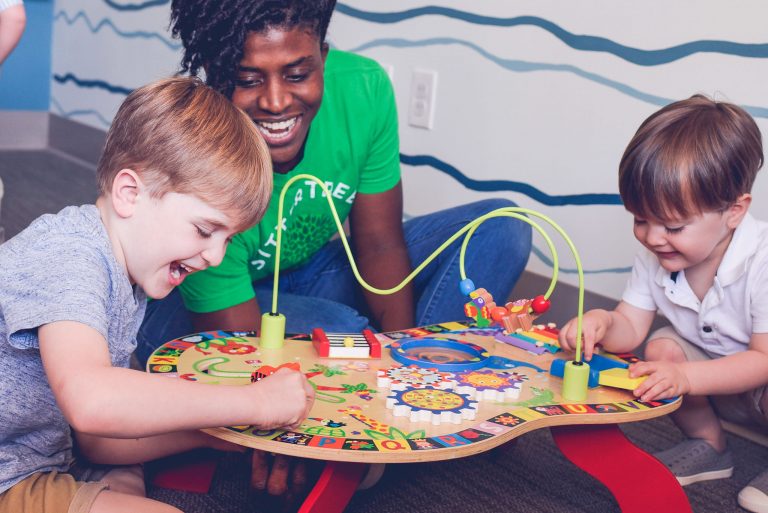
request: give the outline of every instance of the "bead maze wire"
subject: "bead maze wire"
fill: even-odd
[[[559,225],[543,214],[529,209],[517,207],[504,207],[485,214],[468,223],[443,243],[399,284],[388,289],[379,289],[368,284],[360,274],[355,262],[341,221],[333,203],[331,195],[324,182],[310,174],[298,174],[285,183],[280,193],[278,207],[278,227],[283,217],[285,195],[291,185],[299,180],[311,180],[317,183],[324,193],[354,276],[363,288],[375,294],[386,295],[396,293],[404,287],[444,250],[461,236],[465,235],[460,251],[460,275],[463,280],[467,278],[465,270],[465,254],[470,239],[478,227],[487,220],[499,217],[511,217],[527,223],[543,237],[549,248],[553,259],[553,271],[550,284],[543,298],[548,299],[556,286],[559,270],[558,254],[552,241],[546,231],[530,217],[535,217],[544,221],[560,234],[573,254],[577,268],[579,284],[578,289],[578,302],[576,348],[573,364],[579,366],[585,366],[588,374],[588,365],[582,361],[582,326],[584,295],[584,279],[581,261],[573,242]],[[282,229],[278,228],[277,232],[272,300],[271,311],[263,315],[262,326],[262,337],[274,341],[279,340],[279,344],[273,342],[271,347],[279,347],[284,337],[285,317],[274,323],[274,318],[280,316],[277,306],[282,234]],[[586,380],[583,389],[586,391]],[[274,333],[278,330],[283,333]]]

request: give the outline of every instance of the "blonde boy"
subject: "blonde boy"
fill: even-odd
[[[301,373],[283,371],[252,385],[226,389],[179,380],[161,379],[127,368],[147,298],[163,298],[189,274],[220,263],[230,237],[261,219],[272,189],[269,152],[251,121],[224,97],[194,78],[174,78],[153,83],[129,94],[113,121],[97,172],[100,193],[95,205],[68,207],[55,215],[44,215],[0,248],[0,398],[0,512],[171,512],[177,509],[145,498],[140,462],[199,447],[236,448],[199,432],[199,428],[227,425],[252,424],[267,428],[297,424],[306,415],[315,395]],[[120,465],[96,482],[86,482],[73,463],[73,437],[90,463]]]
[[[645,401],[685,395],[682,406],[672,417],[688,440],[655,456],[668,466],[682,484],[732,476],[733,463],[717,413],[732,420],[756,422],[767,427],[768,396],[765,392],[768,374],[768,224],[755,219],[747,212],[752,201],[751,188],[763,161],[761,135],[755,122],[742,108],[698,95],[662,108],[642,124],[624,152],[619,171],[619,189],[626,208],[634,217],[634,235],[645,248],[639,253],[621,302],[613,311],[593,310],[584,315],[584,354],[589,359],[597,342],[609,351],[622,352],[635,349],[644,341],[657,312],[665,316],[671,325],[650,335],[645,350],[646,361],[630,367],[630,376],[648,376],[633,394]],[[751,511],[768,512],[768,473],[763,473],[740,493],[740,504]],[[572,320],[561,331],[560,340],[565,348],[573,348],[576,323]]]

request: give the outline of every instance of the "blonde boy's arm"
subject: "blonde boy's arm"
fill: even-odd
[[[26,12],[23,4],[11,6],[0,12],[0,64],[3,63],[17,45],[23,34],[26,24]]]
[[[768,333],[752,334],[748,350],[736,354],[701,362],[688,362],[681,364],[690,384],[690,395],[735,394],[755,389],[768,383]]]
[[[109,438],[75,432],[79,450],[90,462],[98,464],[125,465],[140,463],[199,448],[209,448],[232,452],[244,452],[247,448],[218,439],[196,430],[176,432],[148,437],[125,439]]]
[[[618,353],[632,351],[642,343],[653,321],[655,312],[641,309],[621,301],[613,311],[598,309],[588,311],[584,315],[582,325],[582,332],[584,356],[587,360],[591,359],[596,344],[601,344],[606,350]],[[559,337],[560,345],[566,350],[573,350],[576,344],[577,318],[573,318],[561,328]]]
[[[314,391],[304,376],[299,372],[283,370],[252,385],[224,387],[163,378],[128,369],[112,367],[106,341],[96,330],[78,322],[62,321],[41,326],[38,331],[41,355],[50,386],[65,417],[75,430],[87,434],[116,438],[136,438],[178,431],[233,425],[256,425],[267,429],[276,427],[298,425],[308,413],[314,399]]]

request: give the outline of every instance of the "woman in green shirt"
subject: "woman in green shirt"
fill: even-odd
[[[380,289],[396,285],[450,236],[476,217],[501,207],[514,206],[511,201],[498,199],[481,201],[402,222],[403,210],[397,114],[394,95],[387,73],[376,62],[365,57],[330,49],[325,37],[336,0],[172,0],[171,29],[184,45],[182,71],[195,75],[204,71],[207,83],[227,95],[252,118],[269,147],[273,163],[275,188],[268,212],[259,224],[234,238],[221,265],[189,276],[178,291],[164,300],[151,303],[140,332],[137,354],[143,360],[164,341],[196,331],[215,329],[242,331],[259,329],[262,309],[270,309],[277,229],[282,229],[279,311],[287,317],[287,332],[308,332],[317,326],[331,332],[354,332],[369,327],[384,331],[462,319],[465,296],[459,291],[459,242],[454,243],[400,292],[382,297],[363,290],[354,278],[337,233],[325,198],[316,182],[298,180],[287,193],[283,220],[277,220],[277,201],[283,184],[295,175],[306,173],[319,177],[326,185],[342,220],[349,220],[350,240],[356,262],[366,282]],[[529,225],[503,217],[483,224],[474,234],[465,259],[469,276],[497,298],[506,299],[527,262],[532,241]],[[286,490],[287,463],[280,458],[279,467],[268,480],[255,469],[255,483],[279,495]]]

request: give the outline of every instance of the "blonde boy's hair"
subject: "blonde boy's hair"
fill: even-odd
[[[265,213],[272,192],[272,167],[268,148],[249,117],[226,98],[195,77],[179,77],[156,81],[135,90],[124,100],[113,121],[96,171],[100,196],[109,194],[115,177],[121,169],[131,169],[137,172],[152,196],[158,198],[169,192],[194,195],[214,207],[234,217],[239,231],[257,223]]]

